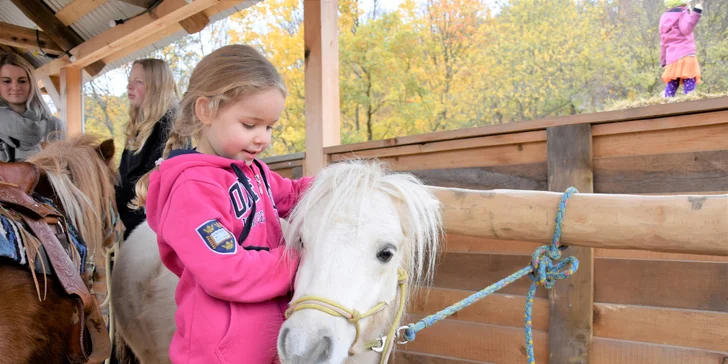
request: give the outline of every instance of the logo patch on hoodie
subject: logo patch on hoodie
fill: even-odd
[[[206,245],[214,252],[220,254],[235,254],[237,249],[237,244],[236,239],[232,233],[228,230],[217,220],[213,219],[205,222],[196,229],[197,233]]]

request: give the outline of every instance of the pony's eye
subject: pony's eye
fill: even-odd
[[[385,263],[389,262],[394,255],[394,250],[391,248],[385,248],[377,253],[377,259],[384,263]]]

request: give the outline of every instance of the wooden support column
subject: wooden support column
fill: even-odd
[[[306,156],[304,166],[304,173],[308,176],[313,175],[325,166],[327,161],[322,148],[340,144],[339,71],[338,22],[338,0],[304,0],[305,63],[305,109],[306,131]]]
[[[578,271],[568,279],[558,281],[550,291],[549,363],[588,364],[593,334],[594,268],[594,248],[571,246],[562,252],[562,257],[575,256],[579,261]],[[592,146],[591,124],[579,124],[547,128],[548,187],[550,191],[563,192],[569,187],[573,186],[583,193],[593,193]],[[564,215],[569,216],[568,205]]]
[[[74,136],[83,133],[84,128],[83,121],[83,95],[82,86],[83,82],[82,75],[82,70],[79,68],[67,67],[61,69],[61,107],[60,115],[66,126],[68,136]]]

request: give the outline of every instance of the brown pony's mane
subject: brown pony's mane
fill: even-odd
[[[119,223],[113,219],[116,212],[114,189],[116,174],[110,162],[101,153],[99,137],[83,134],[66,140],[60,140],[46,144],[42,151],[27,159],[27,161],[36,165],[51,185],[54,193],[53,199],[57,201],[68,219],[76,227],[88,246],[90,257],[97,253],[102,256],[113,241],[106,238]]]

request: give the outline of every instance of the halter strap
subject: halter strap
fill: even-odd
[[[372,308],[364,313],[360,313],[356,310],[349,309],[338,303],[324,297],[314,296],[304,296],[293,302],[286,312],[284,317],[289,318],[294,313],[306,309],[314,309],[336,317],[341,317],[354,324],[356,332],[355,337],[349,349],[349,356],[355,355],[354,349],[360,338],[361,329],[359,324],[362,319],[375,315],[380,312],[387,306],[387,302],[381,302],[377,304]],[[385,364],[387,361],[393,347],[393,341],[397,337],[398,325],[403,315],[406,298],[406,281],[408,277],[407,273],[402,268],[398,268],[398,287],[397,292],[398,306],[394,321],[386,335],[381,336],[374,340],[365,343],[365,349],[377,352],[382,353],[380,363]]]

